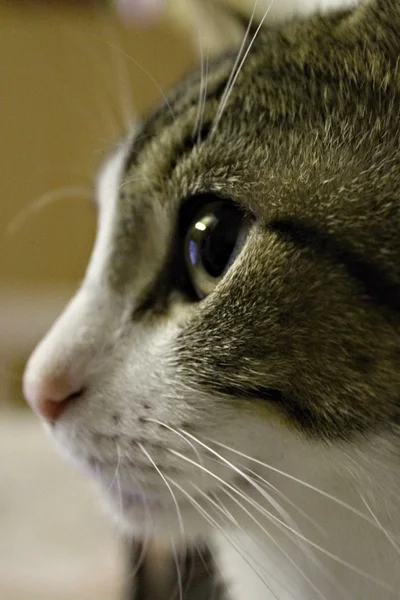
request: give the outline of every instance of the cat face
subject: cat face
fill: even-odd
[[[197,535],[213,525],[204,507],[217,502],[222,489],[251,489],[250,469],[257,473],[257,460],[309,480],[333,478],[343,465],[337,455],[354,457],[364,448],[396,434],[400,404],[400,248],[398,232],[400,217],[400,126],[396,107],[399,91],[397,64],[400,48],[400,6],[396,0],[368,5],[353,14],[318,19],[258,35],[239,70],[235,66],[236,54],[226,54],[211,64],[206,83],[196,72],[170,95],[167,102],[130,133],[101,171],[98,188],[99,229],[94,251],[80,290],[31,358],[25,375],[25,391],[32,404],[53,422],[50,429],[60,449],[97,480],[115,514],[137,533],[151,530],[178,535],[184,523],[186,535]]]

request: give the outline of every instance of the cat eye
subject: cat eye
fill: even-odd
[[[250,220],[239,207],[232,202],[225,200],[205,200],[188,227],[185,239],[185,259],[192,285],[199,299],[201,299],[210,294],[234,262],[241,250],[245,242],[249,228]]]

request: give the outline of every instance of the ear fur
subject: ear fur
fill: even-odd
[[[276,26],[297,18],[304,18],[316,13],[325,13],[333,10],[349,8],[362,0],[171,0],[169,7],[170,15],[174,22],[184,28],[192,43],[196,47],[198,54],[209,55],[215,55],[230,47],[238,46],[242,41],[248,23],[251,18],[254,30],[262,21],[264,26]]]
[[[372,51],[377,50],[384,52],[387,56],[391,56],[396,63],[400,60],[400,0],[365,0],[358,9],[350,16],[345,25],[345,31],[347,35],[351,36],[362,43]]]
[[[227,11],[222,0],[171,0],[169,7],[169,11],[172,22],[183,28],[191,43],[199,55],[208,56],[213,56],[218,54],[231,47],[235,47],[242,40],[244,32],[244,28],[243,24]]]

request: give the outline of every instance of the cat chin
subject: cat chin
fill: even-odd
[[[172,541],[176,544],[180,544],[207,538],[212,533],[208,524],[201,515],[190,506],[184,504],[179,506],[179,516],[174,504],[169,505],[149,506],[142,502],[135,503],[129,506],[123,504],[115,497],[102,495],[102,502],[106,511],[111,517],[117,528],[125,534],[136,539],[153,539],[164,540],[169,543]]]

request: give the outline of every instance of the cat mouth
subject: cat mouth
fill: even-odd
[[[140,509],[149,512],[166,509],[171,507],[175,510],[187,507],[202,504],[203,499],[211,497],[218,492],[222,488],[214,487],[202,490],[197,489],[197,493],[193,494],[189,494],[180,486],[181,493],[166,487],[158,490],[141,488],[134,485],[124,487],[115,482],[111,485],[105,486],[103,481],[103,492],[105,487],[107,494],[111,497],[113,504],[117,504],[122,511],[127,511],[131,509]],[[233,488],[234,486],[242,492],[252,485],[238,477],[226,482],[227,488]]]
[[[176,502],[175,491],[173,495],[171,490],[166,486],[153,486],[148,483],[139,483],[134,481],[128,482],[121,481],[118,476],[110,478],[97,470],[93,477],[99,486],[102,494],[109,497],[114,505],[115,503],[123,512],[135,508],[147,511],[153,511],[159,509],[167,508]],[[179,505],[184,504],[185,498],[178,499]]]
[[[102,494],[109,498],[114,506],[115,505],[123,512],[135,509],[147,512],[167,509],[173,506],[175,511],[179,505],[179,509],[193,505],[202,504],[204,498],[212,496],[221,489],[221,485],[207,487],[201,491],[198,487],[194,494],[186,490],[181,479],[179,485],[174,477],[174,482],[166,483],[169,478],[165,473],[165,485],[154,485],[154,481],[141,482],[121,480],[117,473],[112,476],[103,469],[100,461],[94,461],[97,468],[93,468],[93,460],[89,460],[90,474],[100,487]],[[250,486],[249,482],[243,476],[239,475],[220,483],[224,488],[224,482],[229,490],[235,487],[241,491]],[[139,467],[139,471],[143,476],[143,472]]]
[[[113,501],[119,503],[122,510],[128,510],[134,508],[141,508],[150,510],[161,509],[172,502],[172,498],[168,498],[165,494],[153,492],[141,491],[133,489],[131,490],[119,490],[117,485],[116,488],[108,491],[113,500]]]
[[[192,506],[192,503],[197,504],[203,499],[198,496],[192,495],[190,501],[184,494],[171,494],[168,489],[156,491],[154,490],[141,490],[133,486],[129,489],[120,489],[116,486],[112,489],[108,489],[107,494],[113,506],[122,514],[127,514],[132,513],[142,514],[145,519],[146,513],[149,519],[159,513],[164,513],[173,510],[174,513],[183,511]],[[208,492],[204,492],[204,495],[208,495]],[[208,491],[212,493],[213,490]]]
[[[102,494],[111,498],[112,502],[117,504],[121,510],[125,510],[135,507],[150,508],[148,509],[161,508],[172,502],[172,497],[167,488],[163,489],[156,489],[133,482],[128,484],[120,481],[117,475],[113,478],[105,476],[98,468],[95,472],[91,472],[90,475],[100,488]]]

